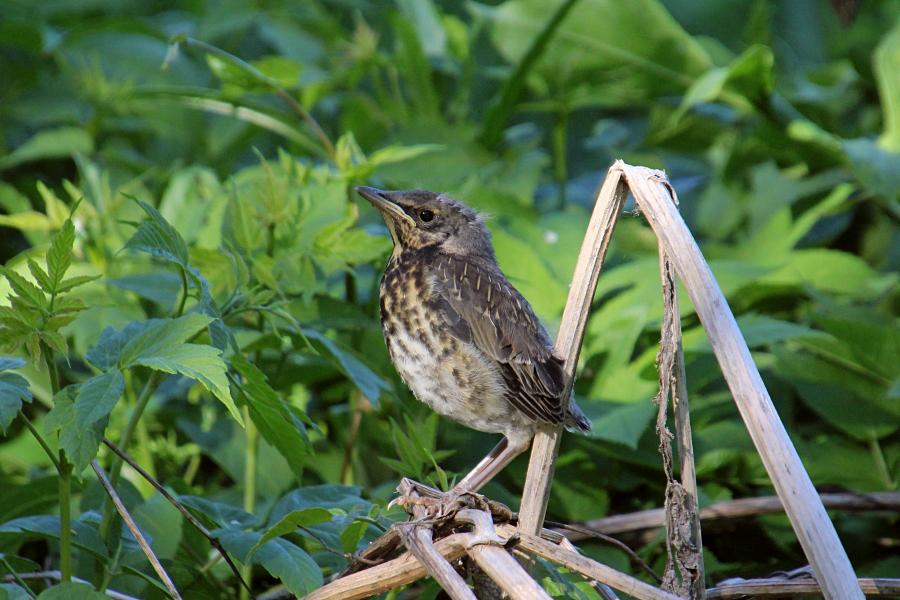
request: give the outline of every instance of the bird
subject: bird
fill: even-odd
[[[509,281],[497,264],[490,233],[482,216],[449,195],[419,189],[388,191],[361,185],[354,189],[381,213],[394,244],[380,284],[379,300],[383,335],[393,366],[416,398],[440,414],[474,430],[504,435],[498,445],[450,491],[459,494],[476,492],[528,447],[540,423],[563,425],[569,430],[590,432],[591,423],[574,401],[564,397],[566,379],[562,359],[555,353],[549,335],[528,302]]]

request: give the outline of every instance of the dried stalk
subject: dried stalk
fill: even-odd
[[[700,250],[670,198],[670,186],[663,173],[617,161],[610,170],[610,177],[624,178],[651,226],[671,257],[680,278],[684,282],[746,426],[779,496],[785,504],[785,509],[803,549],[819,579],[826,599],[863,599],[855,574],[840,540],[784,427],[778,416],[728,304]]]
[[[170,596],[176,600],[181,600],[181,596],[171,579],[133,519],[107,477],[105,472],[95,458],[90,462],[100,482],[112,500],[117,511],[132,534],[153,568],[167,589]]]
[[[253,593],[248,584],[241,575],[239,570],[218,539],[179,501],[129,455],[105,437],[102,442],[153,486],[157,491],[179,511],[186,520],[190,523],[205,537],[221,556],[241,584],[249,592]]]
[[[340,578],[310,593],[304,600],[357,600],[386,592],[392,589],[415,582],[429,574],[421,562],[412,554],[407,552],[395,559]],[[465,555],[468,537],[473,534],[464,533],[452,535],[434,542],[434,549],[447,561],[455,561]]]
[[[428,572],[441,586],[448,595],[454,600],[477,600],[465,581],[435,547],[432,537],[432,528],[426,506],[414,503],[422,499],[415,487],[409,480],[404,479],[398,489],[402,497],[413,503],[412,508],[414,520],[399,526],[400,537],[406,547],[425,567]]]
[[[564,366],[567,382],[563,398],[568,399],[570,392],[592,300],[604,258],[608,249],[616,221],[622,210],[626,196],[626,192],[619,170],[611,170],[601,188],[580,250],[555,346],[556,353],[564,359]],[[539,429],[534,439],[519,514],[519,530],[537,536],[541,531],[549,497],[554,464],[562,428],[545,426]]]
[[[797,598],[803,596],[820,595],[822,591],[818,583],[812,579],[801,579],[791,580],[779,578],[757,579],[725,584],[707,590],[707,600],[715,600],[757,598]],[[857,582],[863,593],[867,596],[875,596],[896,597],[900,596],[900,579],[892,578],[859,578]]]
[[[473,524],[475,536],[468,541],[467,553],[488,576],[513,600],[550,600],[550,597],[544,590],[507,551],[504,547],[504,541],[496,533],[491,515],[485,511],[465,509],[457,512],[457,520]]]
[[[754,498],[745,498],[717,503],[700,510],[700,518],[704,523],[749,518],[764,515],[784,513],[783,502],[776,496],[767,496]],[[820,495],[820,499],[828,510],[862,511],[884,511],[895,512],[900,511],[900,492],[874,492],[872,493],[825,493]],[[583,523],[586,527],[607,534],[614,534],[653,529],[663,526],[665,517],[663,507],[596,519]],[[576,541],[592,537],[587,532],[581,533],[575,527],[561,532],[570,540]]]
[[[682,354],[679,368],[681,345],[680,314],[678,310],[674,270],[665,250],[660,243],[659,252],[664,314],[659,352],[657,356],[660,387],[655,401],[658,407],[656,428],[666,481],[665,500],[667,561],[662,587],[693,599],[702,599],[705,595],[702,552],[699,537],[700,531],[689,417],[686,404],[687,398]],[[682,477],[687,466],[689,482],[688,487],[673,478],[672,435],[667,427],[667,407],[670,399],[677,410],[681,450],[688,449],[689,453],[681,453]]]
[[[640,600],[676,600],[678,596],[650,585],[630,576],[539,537],[520,532],[518,547],[563,566],[588,578],[600,582]],[[510,525],[498,526],[498,532],[502,535],[513,535],[516,530]]]

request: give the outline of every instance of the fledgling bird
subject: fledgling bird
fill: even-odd
[[[386,191],[362,186],[355,189],[381,212],[395,245],[380,286],[380,307],[384,338],[394,366],[415,397],[439,413],[475,430],[504,434],[504,438],[452,491],[475,493],[528,446],[538,423],[562,424],[571,429],[590,431],[591,423],[572,400],[566,412],[563,394],[565,381],[562,360],[554,353],[550,338],[527,301],[509,282],[496,263],[491,237],[481,218],[463,203],[448,196],[424,190]]]

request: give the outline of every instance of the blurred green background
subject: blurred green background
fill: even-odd
[[[77,459],[73,507],[91,549],[76,548],[76,574],[138,597],[163,595],[132,539],[96,539],[103,494],[87,464],[98,451],[100,434],[119,442],[142,388],[152,391],[127,450],[215,529],[239,562],[253,562],[254,592],[281,585],[298,594],[315,587],[400,513],[383,509],[401,474],[441,484],[468,470],[497,440],[438,419],[413,399],[390,367],[378,323],[377,285],[391,245],[379,216],[350,190],[357,184],[446,191],[488,214],[500,265],[553,332],[558,325],[573,267],[598,186],[614,158],[666,170],[681,200],[680,208],[725,292],[787,428],[820,492],[896,490],[900,479],[900,330],[897,322],[900,200],[900,1],[629,0],[454,2],[437,0],[261,2],[3,1],[0,10],[0,261],[29,280],[28,257],[41,263],[77,200],[71,274],[100,277],[70,292],[86,306],[70,323],[42,324],[64,339],[54,356],[64,390],[110,374],[89,348],[106,349],[113,332],[188,312],[214,319],[199,339],[220,367],[258,384],[253,394],[229,391],[249,427],[242,429],[215,398],[230,395],[182,369],[155,388],[153,365],[123,367],[124,387],[88,435],[63,414],[45,418],[54,401],[46,369],[13,321],[0,319],[0,342],[30,364],[0,374],[6,383],[23,374],[34,399],[0,390],[0,532],[1,572],[56,568],[56,472],[20,417],[19,410]],[[652,423],[661,307],[655,237],[629,201],[602,274],[586,337],[574,393],[595,426],[591,437],[565,436],[548,517],[570,523],[662,505],[664,484]],[[681,305],[701,504],[773,493],[685,293]],[[179,514],[128,468],[120,490],[181,590],[193,597],[236,597],[238,582]],[[761,575],[807,563],[785,517],[767,516],[704,529],[708,581]],[[900,576],[897,513],[832,514],[858,575]],[[484,491],[516,507],[524,477],[524,457]],[[539,576],[559,596],[593,598],[596,592],[545,565]],[[659,572],[666,557],[661,535],[624,537]],[[308,528],[285,534],[249,558],[247,549],[286,514]],[[641,572],[616,548],[585,541],[585,553],[638,576]],[[167,222],[178,232],[165,240],[134,239]],[[14,292],[8,278],[1,278],[0,300]],[[428,583],[414,591],[433,598],[437,588]],[[7,594],[23,593],[7,578]]]

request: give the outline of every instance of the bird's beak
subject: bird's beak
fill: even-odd
[[[355,191],[371,203],[384,215],[396,221],[406,221],[410,226],[415,227],[417,223],[397,204],[389,199],[391,192],[386,192],[373,187],[365,186],[356,186]]]

